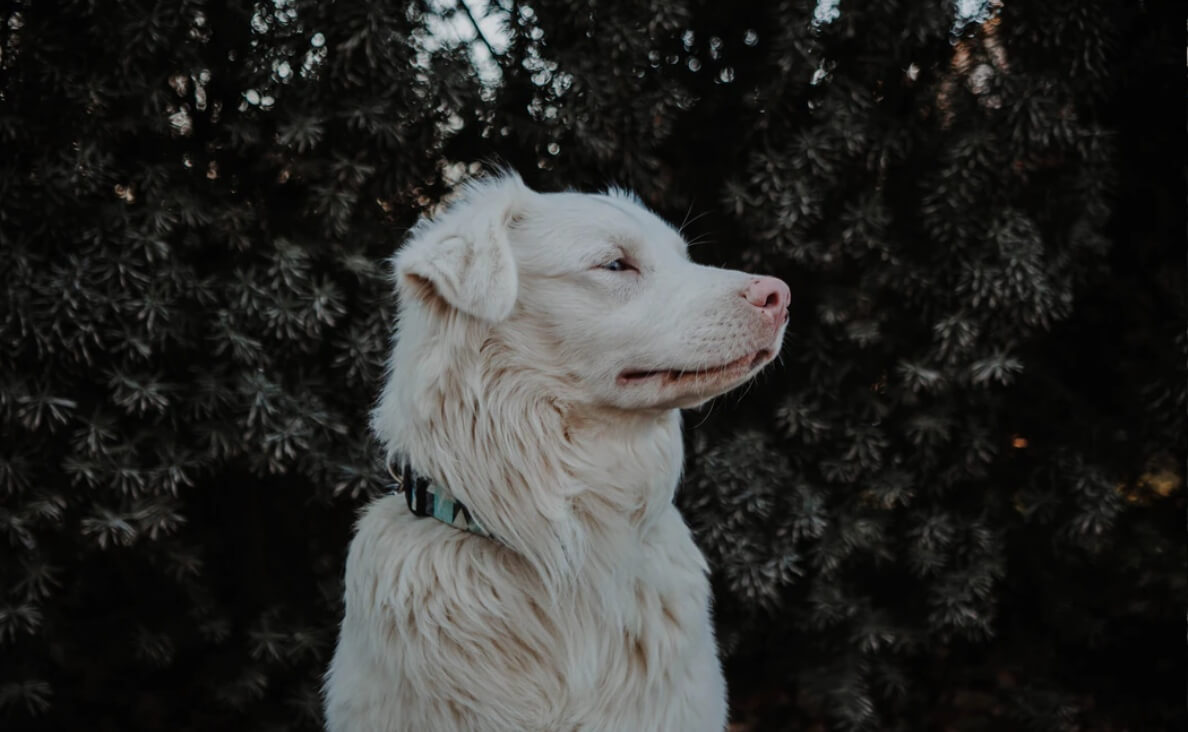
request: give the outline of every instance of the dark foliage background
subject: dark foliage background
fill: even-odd
[[[793,286],[792,323],[781,363],[747,392],[687,418],[691,457],[679,500],[714,566],[718,626],[740,730],[1143,730],[1185,728],[1185,357],[1183,8],[1158,2],[773,2],[502,0],[490,3],[269,0],[4,0],[0,16],[0,723],[6,730],[311,729],[320,725],[319,682],[335,637],[343,557],[354,511],[385,486],[365,414],[378,389],[393,314],[383,263],[421,212],[491,160],[515,165],[539,189],[625,184],[698,240],[697,259],[780,275]]]

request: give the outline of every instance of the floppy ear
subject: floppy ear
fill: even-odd
[[[394,259],[398,291],[404,296],[418,299],[429,304],[442,304],[481,319],[494,322],[507,318],[514,308],[518,290],[517,266],[509,242],[509,228],[522,211],[532,191],[524,185],[517,174],[509,174],[469,185],[460,199],[436,219],[420,223]]]

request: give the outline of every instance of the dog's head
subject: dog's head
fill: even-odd
[[[455,339],[445,333],[451,328],[469,333],[473,358],[501,358],[500,367],[571,405],[632,410],[652,410],[694,406],[744,383],[777,355],[784,332],[790,293],[781,280],[692,263],[681,235],[630,195],[616,190],[605,194],[538,193],[528,189],[514,173],[474,184],[444,214],[418,225],[394,260],[403,329],[414,329],[420,338]]]

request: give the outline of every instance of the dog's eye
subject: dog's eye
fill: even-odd
[[[601,268],[611,271],[627,271],[635,269],[625,259],[619,258],[603,264],[602,263]]]

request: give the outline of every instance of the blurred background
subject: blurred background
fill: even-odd
[[[730,686],[734,730],[1181,730],[1185,728],[1186,445],[1184,8],[1179,3],[1003,0],[774,1],[384,0],[3,0],[0,15],[0,726],[6,730],[312,730],[321,727],[319,688],[341,613],[341,573],[354,515],[387,481],[366,417],[380,385],[395,312],[385,265],[409,226],[462,179],[508,164],[539,190],[627,185],[695,242],[695,260],[781,276],[793,287],[791,322],[781,362],[749,389],[685,417],[689,459],[678,501],[713,566],[717,627]]]

